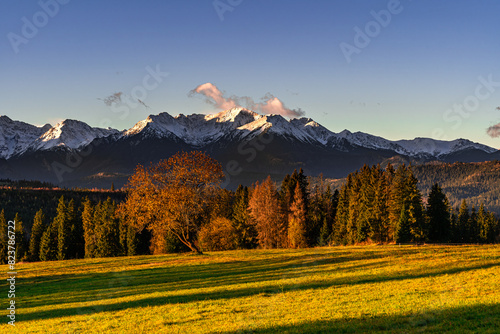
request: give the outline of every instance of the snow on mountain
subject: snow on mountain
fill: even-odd
[[[405,149],[406,154],[411,155],[428,154],[437,157],[459,151],[469,149],[477,149],[489,153],[497,152],[497,150],[491,147],[477,143],[475,143],[465,139],[458,139],[451,141],[444,141],[427,138],[416,138],[412,140],[404,140],[394,141],[396,143]]]
[[[444,155],[468,149],[481,150],[488,153],[496,152],[496,149],[464,139],[444,141],[427,138],[416,138],[412,140],[404,140],[392,141],[376,136],[360,132],[351,133],[348,129],[336,134],[309,118],[301,118],[288,120],[279,115],[260,115],[247,109],[238,107],[214,114],[207,115],[199,114],[172,116],[166,112],[149,116],[144,120],[140,121],[128,130],[122,132],[112,129],[93,128],[85,123],[75,120],[66,120],[52,127],[48,124],[42,127],[38,127],[21,122],[12,120],[5,116],[0,116],[0,158],[9,158],[17,154],[21,154],[27,150],[47,150],[55,147],[80,148],[91,143],[94,139],[114,135],[113,139],[125,138],[137,135],[152,138],[166,138],[186,143],[195,147],[203,147],[221,140],[249,140],[263,133],[277,135],[289,140],[295,140],[343,151],[350,151],[354,146],[376,150],[388,150],[400,154],[413,157],[438,158]]]
[[[296,128],[301,129],[305,132],[315,140],[320,142],[321,144],[326,145],[328,141],[331,137],[335,135],[335,134],[321,125],[310,118],[300,118],[298,119],[290,119],[290,123],[294,125]]]
[[[270,114],[261,117],[250,123],[244,125],[237,128],[238,131],[243,131],[243,136],[249,139],[263,133],[268,133],[291,139],[297,139],[306,142],[316,142],[316,139],[305,131],[301,126],[297,126],[296,122],[287,121],[283,116],[279,115]]]
[[[288,120],[279,115],[260,115],[247,109],[237,107],[211,115],[194,114],[186,116],[182,114],[173,117],[167,113],[161,113],[157,115],[151,115],[146,119],[137,123],[134,127],[123,133],[125,137],[140,134],[162,138],[174,138],[191,145],[201,147],[215,142],[223,138],[234,140],[248,140],[263,133],[269,133],[304,142],[322,145],[344,151],[356,146],[376,150],[389,150],[403,155],[419,157],[436,157],[466,149],[477,149],[489,153],[495,152],[496,149],[466,140],[460,139],[448,142],[426,138],[417,138],[413,140],[403,140],[393,141],[380,137],[360,132],[351,133],[348,129],[336,134],[309,118],[300,118]]]
[[[14,121],[6,116],[0,116],[0,158],[3,158],[7,159],[14,155],[23,153],[33,141],[51,128],[50,124],[39,127],[18,121]]]
[[[496,149],[464,139],[459,139],[451,141],[445,141],[428,138],[416,138],[412,140],[402,140],[392,141],[376,136],[360,132],[352,133],[348,130],[344,130],[336,136],[347,139],[351,143],[358,146],[374,149],[378,149],[391,150],[397,153],[409,156],[420,157],[424,156],[439,157],[443,155],[450,154],[459,151],[469,149],[474,149],[481,150],[488,153],[492,153],[497,151]]]
[[[134,127],[124,133],[124,136],[129,136],[141,133],[145,135],[152,135],[161,138],[176,138],[194,146],[202,146],[216,141],[222,137],[229,134],[240,127],[264,117],[249,110],[242,108],[232,108],[232,109],[215,114],[208,115],[196,114],[186,116],[182,114],[174,117],[165,112],[158,115],[151,115],[146,119],[137,123]]]
[[[89,144],[96,138],[100,138],[119,133],[119,130],[110,129],[94,128],[83,122],[75,120],[68,119],[57,124],[44,133],[29,145],[28,149],[39,150],[47,150],[56,147],[66,147],[72,149],[76,149]]]

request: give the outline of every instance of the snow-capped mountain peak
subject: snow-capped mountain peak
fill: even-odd
[[[245,108],[237,107],[211,115],[198,114],[186,115],[180,114],[174,117],[166,112],[155,115],[150,115],[145,119],[136,123],[132,128],[122,132],[112,129],[104,129],[92,127],[81,121],[68,119],[53,126],[49,124],[38,127],[22,122],[12,120],[6,116],[0,116],[0,158],[8,159],[15,155],[20,155],[27,151],[48,150],[58,147],[70,149],[79,149],[91,143],[94,139],[111,136],[111,140],[125,139],[130,137],[172,140],[196,147],[203,147],[217,142],[245,140],[249,140],[264,133],[274,134],[292,142],[297,141],[345,152],[358,148],[388,151],[407,156],[427,159],[436,158],[464,150],[478,150],[488,153],[496,152],[496,149],[464,139],[444,141],[427,138],[416,138],[412,140],[391,140],[361,132],[352,132],[346,129],[339,133],[334,133],[310,118],[285,119],[282,115],[261,115]]]
[[[15,121],[6,116],[0,116],[0,158],[4,158],[7,159],[15,155],[23,153],[33,141],[37,139],[38,137],[51,128],[50,123],[40,127],[19,121]]]
[[[118,133],[118,130],[110,129],[94,128],[83,122],[76,120],[68,119],[57,124],[44,133],[27,148],[35,150],[47,150],[57,146],[70,148],[71,149],[76,149],[90,144],[94,139],[104,137]]]
[[[230,122],[234,123],[238,126],[241,126],[250,122],[252,122],[262,117],[262,116],[250,110],[240,107],[236,107],[231,109],[214,114],[205,115],[204,120],[209,121],[214,119],[218,122]]]

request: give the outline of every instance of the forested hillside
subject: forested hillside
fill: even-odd
[[[125,199],[126,193],[119,191],[96,190],[82,189],[58,189],[49,184],[41,184],[31,181],[17,181],[13,183],[6,180],[0,180],[3,186],[0,190],[0,210],[5,210],[5,216],[11,219],[17,213],[24,222],[24,226],[28,234],[30,233],[34,215],[38,210],[42,208],[44,213],[47,218],[52,219],[56,216],[56,211],[60,197],[63,196],[68,200],[74,199],[76,208],[81,207],[83,200],[87,197],[95,202],[104,201],[109,197],[116,202],[120,202]]]
[[[412,167],[415,176],[419,181],[418,186],[425,198],[428,194],[433,184],[438,183],[448,198],[451,206],[455,208],[460,206],[462,200],[466,199],[469,205],[479,208],[482,202],[491,211],[500,216],[500,161],[488,161],[490,162],[472,163],[432,163],[421,165],[416,165]]]

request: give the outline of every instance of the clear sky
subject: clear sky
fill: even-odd
[[[0,5],[0,114],[37,125],[69,118],[81,120],[93,126],[109,125],[119,129],[129,128],[149,115],[166,111],[172,114],[210,113],[218,111],[198,96],[188,96],[190,91],[204,83],[213,83],[228,96],[248,96],[257,101],[270,92],[291,109],[301,109],[311,118],[335,132],[344,130],[361,131],[391,139],[411,139],[418,136],[445,139],[465,138],[499,148],[500,137],[490,138],[485,129],[500,122],[500,55],[500,2],[492,0],[475,1],[455,0],[348,1],[316,0],[157,0],[135,1],[105,0],[45,0],[37,1],[1,0]],[[121,92],[122,101],[113,108],[106,106],[107,97]],[[149,73],[160,71],[157,82]]]

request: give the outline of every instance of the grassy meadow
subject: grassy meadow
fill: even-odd
[[[182,254],[73,260],[52,262],[18,264],[16,288],[16,327],[7,325],[8,285],[3,283],[0,333],[313,333],[498,333],[500,329],[500,245],[472,246],[388,246],[333,247],[295,250],[248,250],[207,253],[203,255]],[[8,266],[0,266],[5,278]]]

